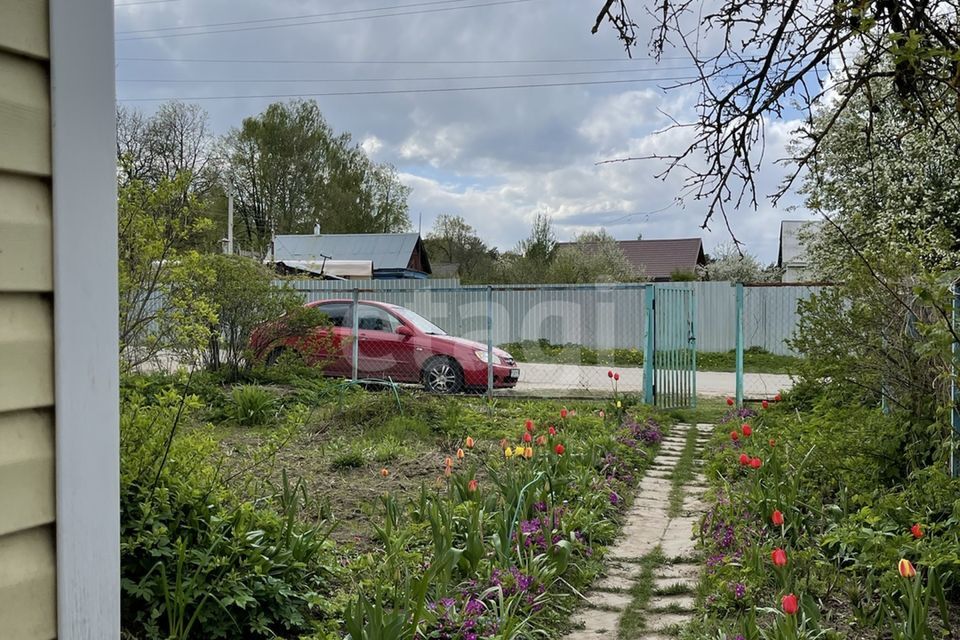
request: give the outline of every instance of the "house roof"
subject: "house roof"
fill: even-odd
[[[319,261],[307,260],[283,260],[276,263],[291,269],[336,278],[372,278],[373,272],[373,262],[368,260],[352,261],[342,260],[323,260]]]
[[[822,223],[814,220],[785,220],[781,222],[778,261],[778,267],[793,263],[806,264],[806,250],[804,244],[803,232],[816,232]]]
[[[279,235],[274,238],[274,258],[275,262],[300,261],[322,261],[325,255],[329,260],[342,261],[371,261],[374,269],[408,269],[415,250],[420,247],[424,272],[430,273],[430,265],[425,253],[422,249],[422,242],[418,233],[381,233],[377,234],[322,234],[300,235]]]
[[[627,259],[647,278],[651,280],[669,279],[676,271],[693,272],[698,265],[705,265],[706,261],[702,246],[702,241],[698,238],[684,238],[682,239],[662,239],[618,241],[617,243]],[[573,243],[559,243],[567,246]]]

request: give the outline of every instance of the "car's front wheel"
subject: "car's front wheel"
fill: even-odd
[[[464,380],[462,371],[458,363],[450,358],[440,357],[428,361],[423,369],[422,376],[423,385],[428,391],[436,393],[457,393],[463,388]]]

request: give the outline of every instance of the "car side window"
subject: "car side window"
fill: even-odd
[[[381,308],[368,305],[360,304],[358,310],[358,330],[395,332],[400,323],[396,318]]]
[[[336,327],[342,327],[346,325],[346,319],[348,315],[349,305],[338,303],[322,304],[316,307],[319,311],[325,314],[329,319],[332,325]]]

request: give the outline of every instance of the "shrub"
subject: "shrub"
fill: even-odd
[[[217,445],[208,428],[193,426],[189,421],[191,412],[200,407],[199,400],[168,388],[149,399],[127,386],[121,416],[121,594],[122,624],[127,635],[147,640],[186,640],[190,638],[253,638],[298,634],[309,630],[310,610],[325,601],[337,570],[326,541],[331,528],[325,522],[305,527],[295,517],[304,506],[307,494],[302,485],[289,483],[285,478],[276,493],[256,506],[236,498],[224,485],[216,459]]]
[[[279,401],[274,392],[267,388],[248,385],[241,385],[233,388],[230,396],[230,400],[225,409],[226,416],[238,425],[247,426],[257,426],[265,424],[276,418],[279,407]]]

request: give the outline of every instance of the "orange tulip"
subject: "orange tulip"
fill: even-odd
[[[542,435],[538,436],[536,440],[536,444],[539,446],[543,446],[546,442],[546,437]]]
[[[474,439],[472,437],[468,436],[466,439],[465,444],[468,449],[472,449],[474,447],[475,443]]]
[[[387,468],[382,468],[380,471],[380,475],[385,478],[388,477],[390,472]]]
[[[452,475],[452,467],[448,466],[444,468],[444,476],[448,478]]]
[[[478,482],[476,479],[472,479],[468,482],[467,487],[468,491],[472,493],[476,491],[478,487]]]
[[[769,441],[769,446],[771,447],[775,447],[776,443],[776,441],[774,438],[770,438]]]
[[[916,569],[909,560],[904,558],[900,560],[898,566],[898,570],[901,576],[905,578],[908,578],[916,576]]]
[[[450,468],[452,468],[453,464],[453,462],[452,458],[448,456],[448,457],[445,458],[445,467]]]
[[[462,448],[459,448],[457,451],[456,456],[458,460],[463,460],[465,456],[465,454]]]
[[[923,537],[924,534],[921,527],[919,523],[915,523],[910,529],[911,533],[915,539],[919,539]]]
[[[531,459],[533,456],[533,451],[532,447],[526,447],[523,452],[523,456],[527,459]]]

